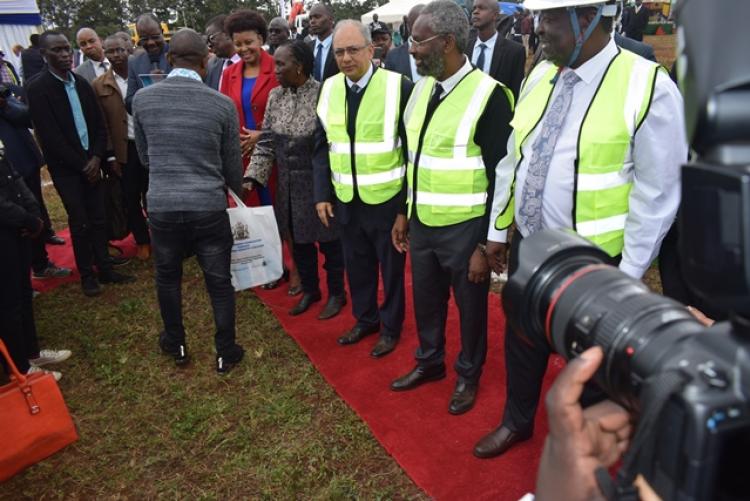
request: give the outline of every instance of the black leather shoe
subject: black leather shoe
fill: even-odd
[[[219,375],[224,375],[231,371],[243,358],[244,354],[244,349],[238,345],[236,345],[236,353],[231,356],[216,356],[216,370]]]
[[[413,389],[425,383],[432,381],[436,381],[445,378],[446,374],[445,365],[441,364],[439,365],[425,368],[417,365],[411,372],[393,381],[390,387],[392,391],[405,391]]]
[[[344,305],[346,305],[347,301],[345,293],[340,294],[342,295],[330,296],[324,308],[318,316],[318,320],[324,320],[329,319],[335,316],[340,312]]]
[[[388,336],[381,336],[371,352],[370,356],[374,358],[380,358],[388,354],[393,351],[398,343],[399,338]]]
[[[174,361],[177,366],[181,366],[185,365],[189,362],[190,358],[185,344],[181,344],[174,348],[168,347],[163,341],[163,333],[161,337],[159,342],[159,346],[163,354],[167,355],[172,357]]]
[[[367,327],[355,326],[343,335],[337,339],[338,344],[343,345],[347,345],[354,344],[358,342],[362,339],[367,336],[379,332],[379,325],[376,325],[371,326]]]
[[[490,458],[498,456],[504,453],[514,445],[520,442],[530,439],[532,435],[531,431],[521,432],[523,433],[514,432],[505,426],[501,425],[493,431],[482,438],[474,447],[473,454],[479,458]]]
[[[322,297],[319,291],[314,293],[309,293],[305,292],[296,306],[292,308],[289,312],[289,316],[294,316],[299,315],[307,311],[313,303],[320,301]]]
[[[460,415],[470,410],[474,405],[478,389],[478,384],[474,383],[458,382],[457,383],[449,405],[449,413],[455,415]]]
[[[66,241],[54,233],[46,237],[46,243],[52,245],[65,245]]]
[[[95,277],[91,276],[82,279],[82,290],[84,295],[88,297],[92,297],[100,295],[102,293],[102,289],[99,283]]]

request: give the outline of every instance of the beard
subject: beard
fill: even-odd
[[[435,78],[439,78],[439,76],[443,74],[445,67],[444,61],[440,53],[432,53],[422,59],[422,64],[417,66],[417,72],[423,76],[431,76]]]

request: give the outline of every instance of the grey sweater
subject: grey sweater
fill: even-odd
[[[184,77],[173,77],[138,91],[133,102],[135,140],[141,162],[149,168],[149,183],[147,197],[148,208],[150,212],[223,210],[227,208],[225,185],[240,193],[243,171],[236,110],[230,99],[198,81]]]

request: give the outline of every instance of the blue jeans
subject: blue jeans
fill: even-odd
[[[241,349],[235,342],[235,301],[234,290],[231,283],[230,264],[233,241],[228,215],[223,211],[165,212],[149,213],[152,245],[156,269],[156,286],[161,315],[164,323],[162,346],[169,350],[176,350],[178,346],[185,344],[185,332],[183,323],[181,295],[182,263],[185,256],[194,253],[203,272],[207,290],[211,300],[216,328],[215,341],[217,356],[233,359],[241,353]]]

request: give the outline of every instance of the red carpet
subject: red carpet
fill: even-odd
[[[430,496],[439,500],[516,500],[527,492],[533,491],[539,458],[547,428],[545,412],[538,413],[534,438],[518,446],[501,458],[483,460],[475,459],[471,452],[476,441],[496,426],[501,417],[505,393],[505,375],[502,346],[504,319],[497,295],[492,295],[490,303],[489,351],[475,408],[464,416],[452,416],[446,410],[456,379],[452,366],[458,351],[458,320],[456,307],[451,303],[447,328],[448,378],[408,392],[395,393],[388,390],[391,380],[408,372],[414,365],[413,355],[417,345],[416,331],[411,302],[411,276],[407,271],[407,313],[402,340],[395,352],[380,360],[371,359],[368,355],[378,336],[372,336],[354,346],[340,347],[335,339],[354,323],[349,307],[336,318],[320,322],[315,318],[323,303],[319,303],[299,317],[289,317],[287,312],[299,299],[286,296],[286,284],[272,291],[256,290],[258,295],[277,317],[285,330],[296,340],[328,382],[368,425],[375,436],[414,481]],[[48,246],[50,257],[58,266],[75,267],[70,243],[65,246]],[[63,280],[34,281],[34,288],[43,292],[64,282],[78,280],[78,274]],[[545,388],[563,364],[560,358],[552,358]],[[135,254],[135,242],[130,238],[120,243],[126,256]],[[69,241],[68,230],[58,233]],[[325,276],[321,269],[322,284]]]

